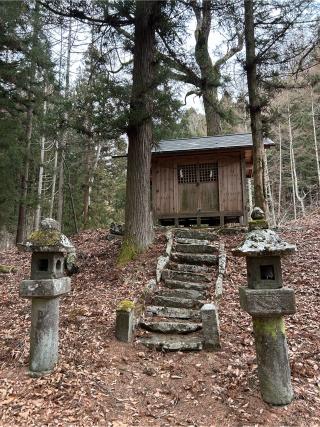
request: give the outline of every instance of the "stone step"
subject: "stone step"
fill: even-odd
[[[207,283],[211,282],[211,274],[209,273],[204,273],[184,272],[166,269],[164,269],[162,273],[162,279],[165,280],[169,279],[170,280],[179,280],[188,282]]]
[[[152,297],[152,302],[154,305],[166,307],[186,308],[189,309],[199,309],[204,303],[203,301],[195,300],[188,298],[189,299],[175,297],[171,297],[158,295],[156,295]]]
[[[201,239],[197,239],[179,238],[175,238],[175,242],[181,244],[189,244],[208,245],[212,245],[216,246],[217,245],[216,243],[212,243],[212,241]]]
[[[196,290],[200,292],[204,292],[208,290],[209,290],[210,286],[209,284],[203,283],[190,282],[177,280],[166,279],[164,283],[165,283],[165,287],[172,289],[173,289]]]
[[[217,241],[219,239],[217,234],[211,231],[202,231],[186,229],[176,229],[174,232],[175,237],[178,238],[194,239],[201,240]]]
[[[200,314],[199,310],[188,309],[184,308],[169,307],[157,306],[147,306],[145,311],[145,315],[148,316],[158,316],[170,318],[185,319],[200,320]]]
[[[201,351],[203,346],[202,341],[202,336],[196,333],[195,334],[189,335],[169,334],[171,335],[161,334],[154,334],[146,336],[139,338],[139,342],[140,342],[149,348],[164,351]]]
[[[206,292],[192,289],[182,289],[184,288],[178,289],[170,289],[166,287],[165,287],[155,293],[158,295],[168,297],[174,297],[188,299],[200,300],[204,300]]]
[[[209,254],[218,253],[218,248],[216,245],[208,244],[187,244],[175,243],[173,249],[176,252],[188,253],[193,254]],[[216,255],[216,259],[217,261],[217,257]]]
[[[217,263],[217,256],[212,254],[205,254],[189,253],[173,252],[171,255],[171,259],[179,263],[196,264],[198,264],[213,265]]]
[[[196,265],[190,264],[180,264],[173,262],[169,262],[168,266],[167,264],[167,269],[179,271],[184,272],[204,273],[211,273],[209,272],[213,269],[211,267],[205,266]]]
[[[151,322],[152,321],[140,320],[140,326],[145,329],[151,332],[155,332],[168,334],[173,333],[182,334],[186,334],[194,332],[199,330],[203,327],[201,323],[197,323],[177,321],[163,321],[163,320]]]

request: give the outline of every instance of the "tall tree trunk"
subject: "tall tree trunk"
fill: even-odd
[[[49,217],[52,218],[53,218],[54,203],[55,199],[56,183],[57,176],[58,158],[58,144],[59,143],[55,142],[55,149],[54,162],[52,180],[52,184],[50,202]]]
[[[128,158],[126,192],[125,223],[125,235],[119,258],[120,263],[125,262],[133,257],[137,252],[143,251],[151,244],[153,237],[150,200],[150,178],[152,131],[153,90],[155,73],[155,31],[161,8],[163,2],[155,1],[136,1],[134,48],[133,79],[130,106],[130,113],[127,133],[129,142],[128,149]]]
[[[318,180],[319,186],[319,190],[320,188],[320,171],[319,156],[317,139],[316,126],[315,122],[314,103],[313,89],[311,89],[311,111],[312,115],[313,131],[314,139],[315,151],[317,170]]]
[[[24,171],[21,177],[21,191],[19,207],[18,221],[16,239],[16,244],[24,242],[25,236],[26,220],[27,210],[26,205],[27,201],[28,187],[30,165],[31,151],[31,146],[33,123],[33,107],[29,104],[27,112],[26,135],[26,146],[24,164]],[[31,102],[31,100],[28,101]]]
[[[253,167],[254,189],[255,206],[258,206],[266,212],[267,208],[264,180],[264,149],[262,129],[261,108],[261,103],[259,93],[257,77],[257,69],[255,49],[254,15],[253,10],[253,0],[244,0],[245,16],[245,34],[246,56],[246,68],[249,97],[249,104],[251,123],[251,127],[253,143]]]
[[[264,151],[264,161],[265,181],[266,187],[267,201],[268,213],[269,217],[271,212],[271,225],[275,227],[276,221],[275,217],[274,200],[269,177],[268,164],[267,158],[266,151]]]
[[[58,194],[57,220],[61,225],[62,229],[63,214],[64,194],[64,169],[65,153],[67,141],[67,128],[62,133],[59,151],[60,153],[59,173]],[[70,80],[70,71],[71,49],[72,21],[70,17],[69,20],[68,36],[67,57],[66,67],[65,90],[65,100],[68,100],[69,96]],[[65,126],[67,127],[69,115],[67,109],[64,113],[64,118]]]
[[[30,61],[31,61],[27,84],[28,86],[28,105],[26,119],[26,143],[24,161],[24,170],[21,176],[21,186],[19,206],[18,219],[16,238],[16,244],[24,242],[25,234],[27,211],[26,205],[27,203],[28,187],[31,152],[31,145],[33,126],[33,113],[34,111],[32,95],[32,81],[35,77],[36,69],[36,58],[33,57],[38,39],[39,30],[39,4],[36,0],[33,18],[33,30],[32,39],[31,56]]]
[[[305,214],[304,199],[305,196],[300,196],[299,193],[298,183],[296,169],[295,157],[294,153],[293,142],[292,128],[291,121],[291,117],[289,99],[288,100],[288,121],[289,141],[290,157],[291,169],[292,181],[294,197],[294,210],[295,220],[297,216],[296,213],[296,207],[295,198],[298,200],[301,206],[302,215],[304,216]]]
[[[277,220],[279,223],[281,213],[281,209],[282,189],[282,139],[281,126],[279,122],[279,180],[278,199],[278,207]]]
[[[45,143],[46,139],[45,138],[44,131],[42,131],[42,133],[40,145],[40,161],[38,178],[37,199],[37,204],[35,214],[34,225],[34,229],[37,230],[39,229],[41,214],[41,208],[43,181],[44,170],[45,150]],[[47,108],[47,102],[45,99],[43,109],[43,116],[45,119]],[[45,91],[44,95],[46,96],[46,88]]]
[[[87,226],[89,218],[89,210],[91,202],[91,196],[94,179],[95,172],[99,161],[101,150],[101,144],[99,143],[95,148],[95,152],[90,154],[90,145],[88,148],[85,156],[86,166],[86,172],[85,185],[83,203],[83,225],[84,229]],[[94,159],[91,158],[94,156]]]

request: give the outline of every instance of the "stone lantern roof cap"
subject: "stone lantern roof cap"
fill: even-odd
[[[270,229],[256,229],[248,233],[245,240],[242,245],[232,251],[235,256],[243,256],[247,257],[254,256],[282,256],[296,252],[296,245],[288,243],[282,239],[280,237],[277,233]]]
[[[32,232],[27,241],[25,245],[19,245],[24,250],[30,252],[70,253],[75,252],[75,248],[69,239],[65,235],[61,233],[60,228],[60,224],[56,221],[50,218],[47,218],[41,221],[39,230]]]

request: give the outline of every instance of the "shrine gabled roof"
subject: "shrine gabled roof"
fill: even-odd
[[[249,149],[253,146],[251,133],[238,133],[236,134],[231,134],[202,137],[196,137],[180,139],[161,140],[152,150],[152,154],[156,154],[173,153],[206,150],[231,149]],[[274,142],[268,138],[264,138],[264,144],[266,148],[274,145]]]

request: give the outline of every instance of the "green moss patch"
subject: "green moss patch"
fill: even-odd
[[[14,266],[6,265],[1,265],[0,263],[0,273],[7,274],[11,273],[15,273],[17,270]]]
[[[280,334],[285,335],[285,326],[284,321],[282,317],[278,317],[276,318],[269,318],[271,319],[264,318],[262,319],[258,318],[254,318],[253,321],[254,331],[256,336],[259,336],[264,335],[269,336],[273,338],[277,338],[275,337]]]
[[[122,300],[118,305],[117,307],[117,311],[126,311],[130,312],[131,311],[135,308],[135,303],[133,301],[129,300]]]
[[[122,266],[126,264],[135,258],[139,252],[138,248],[136,246],[133,242],[128,241],[124,241],[121,247],[120,253],[118,258],[117,263],[118,266]]]
[[[249,222],[249,231],[251,231],[259,229],[267,229],[269,228],[268,221],[267,221],[264,219],[259,219],[257,220],[253,220]]]
[[[30,236],[28,240],[32,243],[33,246],[56,246],[60,244],[61,234],[59,231],[55,230],[37,230],[39,231],[34,231]]]

